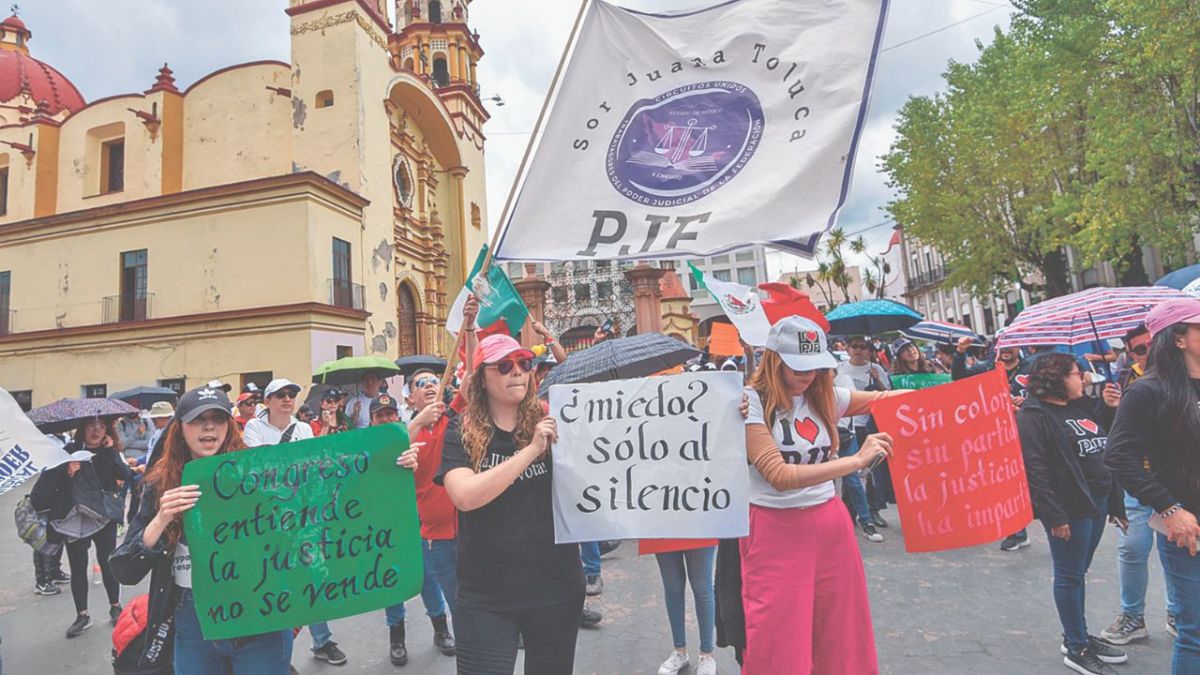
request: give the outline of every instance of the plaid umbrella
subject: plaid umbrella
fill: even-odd
[[[657,333],[649,333],[629,337],[607,340],[587,349],[572,353],[566,361],[555,367],[543,381],[540,391],[543,396],[551,385],[562,384],[596,382],[643,377],[680,365],[702,354],[699,350],[679,340]]]
[[[312,384],[346,385],[358,384],[365,375],[372,372],[382,378],[392,377],[400,373],[400,368],[387,358],[376,356],[344,357],[343,358],[321,364],[313,375]]]
[[[839,335],[871,335],[893,331],[899,331],[914,325],[923,319],[922,315],[906,305],[890,300],[882,299],[872,299],[840,305],[826,315],[831,327],[830,332]]]
[[[963,337],[970,337],[973,342],[984,345],[983,338],[965,326],[939,321],[925,320],[901,330],[901,333],[911,338],[946,344],[954,344]]]
[[[85,399],[62,399],[29,411],[28,416],[42,433],[59,433],[73,430],[84,420],[98,417],[103,419],[126,416],[139,413],[139,409],[122,401],[104,398]]]
[[[1028,308],[1018,314],[1010,325],[997,333],[999,348],[1044,345],[1074,345],[1119,337],[1142,322],[1151,308],[1164,301],[1188,296],[1181,291],[1165,287],[1097,287],[1042,302]]]

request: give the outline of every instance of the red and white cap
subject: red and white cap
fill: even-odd
[[[472,366],[477,369],[484,364],[494,364],[514,354],[519,358],[534,359],[535,355],[532,351],[524,348],[513,338],[504,334],[496,334],[485,337],[477,344],[473,354]]]
[[[773,325],[769,332],[765,348],[778,354],[789,368],[795,371],[807,371],[837,368],[837,361],[828,348],[826,332],[818,325],[808,318],[793,315],[783,319]]]

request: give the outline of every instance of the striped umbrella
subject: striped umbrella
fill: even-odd
[[[1188,296],[1178,290],[1165,287],[1096,287],[1033,305],[1017,315],[1012,323],[998,333],[998,348],[1044,345],[1073,345],[1119,337],[1142,322],[1149,310],[1160,302]]]
[[[963,337],[970,337],[973,342],[981,345],[985,343],[984,339],[967,327],[951,323],[929,320],[925,320],[902,330],[901,333],[911,338],[946,344],[954,344]]]

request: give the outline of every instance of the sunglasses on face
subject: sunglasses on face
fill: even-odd
[[[1138,356],[1143,356],[1147,354],[1149,350],[1149,345],[1138,345],[1130,348],[1130,350],[1132,353]]]
[[[532,360],[527,358],[520,359],[506,359],[494,364],[487,364],[495,367],[501,375],[508,375],[513,371],[514,367],[519,368],[522,373],[528,373],[532,368]]]
[[[413,383],[413,387],[419,389],[429,387],[436,387],[439,383],[439,379],[434,377],[424,377],[418,379]]]
[[[292,400],[297,397],[297,393],[289,390],[281,391],[273,393],[272,398],[286,399]]]

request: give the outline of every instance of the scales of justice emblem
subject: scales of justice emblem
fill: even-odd
[[[630,200],[647,205],[683,205],[704,197],[727,184],[745,168],[759,146],[764,131],[764,114],[758,98],[750,88],[732,81],[712,81],[681,86],[649,99],[642,99],[633,104],[615,132],[606,155],[606,172],[613,187]]]

